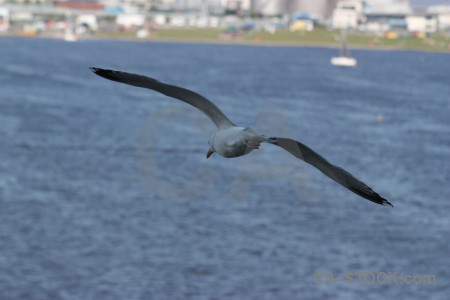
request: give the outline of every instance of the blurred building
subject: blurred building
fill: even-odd
[[[254,14],[258,14],[266,16],[280,15],[285,13],[285,0],[252,0],[251,3],[251,12]]]
[[[344,0],[342,1],[338,1],[337,6],[333,11],[332,20],[332,27],[340,29],[347,28],[356,29],[361,22],[362,22],[364,17],[363,12],[363,2],[358,0]]]
[[[437,31],[438,29],[438,21],[436,15],[428,14],[415,14],[406,17],[407,30],[410,32],[429,33],[433,33]]]
[[[404,14],[406,15],[412,13],[412,9],[410,5],[409,0],[366,0],[359,2],[363,2],[364,8],[364,12],[367,14]]]
[[[1,8],[0,6],[0,32],[5,31],[7,31],[9,28],[9,10],[5,8]]]
[[[220,0],[220,6],[226,15],[227,14],[234,14],[238,15],[243,13],[244,12],[249,12],[251,8],[251,0]],[[211,2],[213,1],[201,0],[204,2]]]
[[[307,13],[315,19],[322,20],[327,20],[331,15],[334,8],[336,4],[337,0],[313,0],[315,1],[307,0],[251,0],[251,12],[255,14],[259,14],[267,16],[278,15],[292,15],[301,12]]]
[[[312,1],[304,0],[285,0],[286,8],[286,13],[291,15],[296,13],[303,12],[307,13],[314,19],[325,21],[329,19],[332,15],[333,11],[337,4],[338,0],[316,0]]]
[[[368,0],[364,6],[365,23],[359,28],[362,30],[372,32],[408,32],[408,17],[414,13],[409,3],[409,0]]]
[[[294,14],[291,19],[291,23],[289,27],[291,31],[312,31],[314,28],[314,21],[308,13],[297,13],[299,14]]]
[[[159,0],[158,1],[154,0],[148,1],[150,0],[100,0],[99,2],[103,4],[104,6],[109,8],[111,9],[116,8],[114,9],[119,9],[126,12],[133,13],[141,12],[150,10],[153,4],[163,2]]]
[[[427,8],[427,13],[431,14],[436,15],[438,26],[438,30],[441,31],[450,31],[450,2],[449,5],[439,5],[431,6]]]
[[[357,29],[365,31],[380,32],[391,30],[407,30],[407,17],[411,15],[413,12],[408,0],[342,0],[337,2],[337,6],[333,13],[332,28],[346,28]]]

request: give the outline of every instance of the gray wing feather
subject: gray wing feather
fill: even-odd
[[[109,70],[91,67],[90,69],[96,74],[107,79],[139,87],[151,89],[170,97],[178,99],[195,107],[201,111],[211,119],[215,124],[219,128],[235,126],[223,113],[215,104],[202,96],[190,90],[172,85],[166,84],[152,78],[140,75],[118,71]]]
[[[271,137],[267,142],[278,146],[289,152],[296,157],[312,165],[318,169],[324,174],[348,189],[362,197],[380,205],[388,205],[393,206],[389,201],[383,198],[364,183],[356,178],[351,174],[343,169],[330,163],[324,158],[305,145],[297,141],[287,138]]]

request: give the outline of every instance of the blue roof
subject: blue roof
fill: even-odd
[[[299,12],[295,13],[292,17],[293,20],[310,20],[312,19],[309,13],[305,12]]]

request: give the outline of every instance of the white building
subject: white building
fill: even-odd
[[[95,15],[91,14],[81,14],[76,17],[76,21],[77,25],[81,26],[82,25],[87,25],[90,29],[95,31],[98,30],[98,25],[97,18]]]
[[[436,15],[438,24],[438,31],[446,31],[450,30],[450,5],[439,5],[435,6],[431,6],[427,9],[427,13]]]
[[[342,0],[338,2],[337,7],[333,13],[332,27],[337,28],[350,28],[379,33],[392,30],[395,31],[407,31],[407,24],[406,17],[412,15],[413,12],[408,0]],[[419,22],[412,18],[412,23]],[[427,26],[431,26],[429,23]]]
[[[144,25],[146,21],[146,16],[142,14],[119,14],[116,19],[116,23],[121,26],[128,28],[134,26],[139,27]]]
[[[243,11],[247,12],[251,10],[251,0],[220,0],[220,6],[221,6],[223,10],[236,11]],[[279,0],[274,0],[277,1]],[[209,1],[212,2],[214,1]]]
[[[263,15],[279,15],[284,14],[291,15],[302,12],[307,13],[315,19],[325,20],[329,18],[338,0],[221,0],[224,1],[241,1],[243,10],[246,10],[247,5],[250,5],[250,11],[254,13],[259,13]]]
[[[312,18],[317,19],[324,21],[328,20],[331,16],[333,11],[336,6],[337,0],[285,0],[285,6],[287,10],[286,13],[293,14],[301,12],[305,12],[309,14]]]
[[[337,3],[337,6],[333,12],[332,19],[332,27],[338,29],[351,28],[356,29],[363,18],[363,3],[358,0],[342,0]]]
[[[412,16],[407,16],[406,20],[407,24],[407,28],[409,32],[410,32],[433,33],[437,31],[438,27],[438,22],[436,16],[432,15],[410,15]]]
[[[412,9],[409,3],[409,0],[365,0],[364,7],[364,12],[374,14],[403,14],[407,15],[412,13]]]
[[[285,8],[284,1],[282,0],[252,0],[251,3],[251,11],[254,13],[258,13],[263,15],[270,16],[281,14],[285,12]]]
[[[445,13],[447,14],[440,14],[437,16],[438,22],[438,30],[441,31],[450,31],[450,13]]]

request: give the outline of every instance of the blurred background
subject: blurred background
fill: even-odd
[[[159,40],[184,40],[266,44],[275,43],[330,46],[343,41],[339,31],[345,29],[350,43],[354,46],[376,48],[424,49],[438,51],[450,51],[450,2],[446,0],[319,0],[312,1],[302,0],[57,0],[0,0],[0,35],[55,38],[70,41],[92,38]]]
[[[449,299],[450,171],[449,5],[447,1],[380,1],[317,1],[267,2],[153,1],[0,1],[0,36],[0,299],[346,299],[367,298]],[[190,106],[157,93],[105,80],[88,70],[92,66],[142,74],[198,92],[214,102],[234,122],[269,136],[286,136],[299,140],[368,184],[393,204],[394,208],[379,206],[355,195],[310,166],[269,144],[241,158],[227,159],[214,155],[206,160],[207,140],[216,127],[204,115]],[[368,276],[359,282],[357,273],[397,273],[396,281],[380,283]],[[354,282],[336,278],[352,272]],[[119,20],[142,20],[135,25]],[[409,274],[415,281],[401,282]]]

